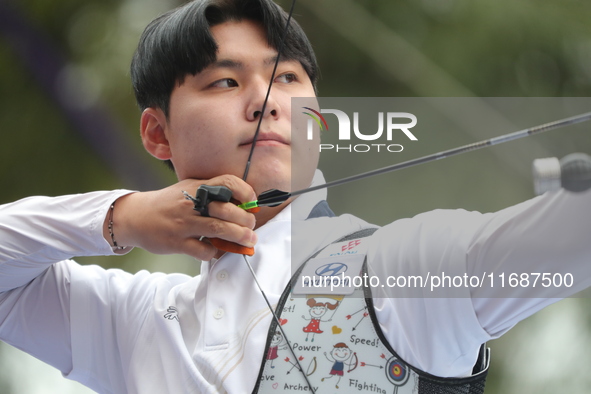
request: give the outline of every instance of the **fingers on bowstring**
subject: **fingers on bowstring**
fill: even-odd
[[[250,247],[255,246],[257,239],[257,235],[251,228],[227,221],[222,220],[214,217],[204,218],[198,218],[197,219],[200,223],[198,227],[196,225],[196,232],[195,237],[203,236],[209,238],[219,238],[245,246]],[[246,214],[251,216],[251,214]]]
[[[208,261],[215,257],[218,250],[212,245],[205,240],[201,241],[197,238],[189,238],[185,240],[182,246],[182,253],[193,257],[199,260],[203,260]]]
[[[207,183],[208,185],[215,186],[224,186],[230,189],[232,193],[233,198],[241,202],[242,203],[246,202],[255,201],[257,198],[256,194],[250,185],[249,185],[241,179],[235,176],[231,175],[223,175],[210,179]]]
[[[241,208],[240,208],[233,204],[217,202],[211,202],[209,205],[209,213],[210,217],[217,218],[227,222],[234,223],[240,226],[252,229],[255,227],[256,221],[255,216]]]

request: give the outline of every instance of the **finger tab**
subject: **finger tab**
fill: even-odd
[[[238,244],[221,239],[217,238],[211,238],[210,241],[213,246],[220,250],[232,253],[238,254],[242,254],[250,256],[254,255],[254,248],[250,247],[246,247]]]

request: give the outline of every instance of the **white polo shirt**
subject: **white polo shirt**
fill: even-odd
[[[132,275],[119,270],[105,270],[96,266],[81,266],[70,260],[73,256],[114,254],[102,235],[102,224],[110,203],[127,190],[51,198],[35,197],[0,207],[0,296],[0,338],[59,368],[67,376],[101,393],[247,393],[252,390],[261,364],[271,316],[241,255],[226,254],[217,261],[204,262],[199,277],[142,272]],[[553,297],[564,297],[590,285],[591,276],[589,235],[591,228],[591,193],[576,195],[560,192],[543,196],[493,214],[461,211],[435,211],[395,222],[376,231],[367,250],[371,273],[382,278],[428,272],[483,276],[509,269],[530,272],[557,271],[572,273],[576,285],[547,293]],[[380,288],[375,303],[376,315],[389,342],[405,361],[427,372],[441,376],[469,376],[480,344],[507,331],[514,324],[554,301],[548,298],[505,298],[498,288],[462,288],[458,298],[426,297],[400,297],[395,288]],[[275,304],[291,276],[291,261],[302,261],[334,240],[370,225],[352,215],[305,220],[316,203],[326,197],[321,190],[301,197],[257,231],[260,240],[250,261],[270,302]],[[524,289],[522,295],[536,296],[534,290]],[[300,234],[306,234],[305,243],[299,240]],[[314,182],[324,182],[319,173]],[[294,231],[298,240],[291,242]]]

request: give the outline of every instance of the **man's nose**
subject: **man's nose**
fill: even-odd
[[[247,111],[246,115],[248,120],[253,121],[257,120],[263,113],[263,118],[271,116],[275,118],[280,115],[280,108],[276,100],[274,99],[273,88],[269,89],[268,81],[267,83],[259,83],[253,92],[253,95],[247,107]],[[264,102],[268,94],[268,99]]]

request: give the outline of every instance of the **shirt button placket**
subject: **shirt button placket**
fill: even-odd
[[[228,298],[226,295],[233,291],[235,284],[233,283],[231,275],[235,275],[235,272],[231,272],[229,267],[233,267],[233,256],[225,256],[224,259],[220,259],[210,271],[210,277],[208,281],[207,310],[207,318],[208,322],[204,334],[204,343],[207,349],[218,350],[228,345],[229,338],[233,336],[234,332],[234,328],[231,322],[234,316],[229,316],[230,310],[234,311],[233,306],[227,304]]]
[[[216,277],[218,281],[223,282],[228,278],[228,272],[225,270],[221,270],[217,273]],[[220,307],[213,313],[213,317],[218,320],[222,318],[225,314],[224,309]]]

